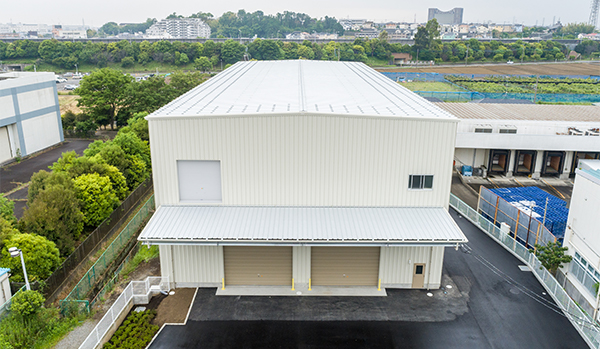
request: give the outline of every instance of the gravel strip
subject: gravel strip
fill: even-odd
[[[96,319],[88,319],[81,325],[77,327],[72,331],[55,346],[54,349],[69,349],[78,348],[92,331],[98,323],[100,321]]]

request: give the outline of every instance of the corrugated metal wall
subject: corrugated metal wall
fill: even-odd
[[[396,288],[412,288],[413,272],[415,263],[422,263],[426,264],[425,271],[425,287],[435,289],[440,287],[444,252],[444,247],[381,247],[379,276],[383,287]]]
[[[307,246],[293,246],[293,276],[295,284],[299,286],[307,286],[309,282],[310,275],[311,269],[311,247]]]
[[[223,246],[171,245],[160,245],[161,276],[169,276],[169,281],[177,287],[212,287],[221,285],[222,279],[224,277],[223,254]]]
[[[168,204],[179,204],[176,160],[221,160],[223,205],[310,206],[396,206],[447,207],[450,188],[456,129],[455,121],[432,121],[404,118],[297,115],[293,116],[261,116],[182,119],[163,120],[151,119],[149,124],[156,200],[157,206]],[[434,190],[408,190],[408,178],[409,174],[434,174]]]

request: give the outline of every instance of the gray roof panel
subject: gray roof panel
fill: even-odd
[[[261,61],[239,62],[153,113],[148,118],[243,115],[301,113],[336,114],[428,118],[455,119],[452,115],[398,84],[362,63],[300,60],[286,60],[282,61]]]
[[[140,241],[155,243],[190,243],[225,244],[232,241],[250,244],[279,243],[297,244],[310,242],[355,243],[365,243],[377,245],[399,245],[422,244],[447,245],[466,242],[466,237],[444,208],[376,207],[264,207],[242,206],[161,206],[139,236]]]

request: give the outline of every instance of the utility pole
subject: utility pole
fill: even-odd
[[[527,233],[526,240],[526,248],[530,247],[528,246],[530,231],[531,222],[533,211],[533,207],[535,206],[535,202],[534,201],[530,201],[530,207],[529,220]],[[516,231],[515,234],[516,236]]]

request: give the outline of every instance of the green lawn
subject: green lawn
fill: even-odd
[[[447,83],[439,82],[425,82],[415,81],[413,82],[400,82],[401,85],[407,88],[412,91],[426,91],[447,92],[465,92],[465,90],[453,85]]]

